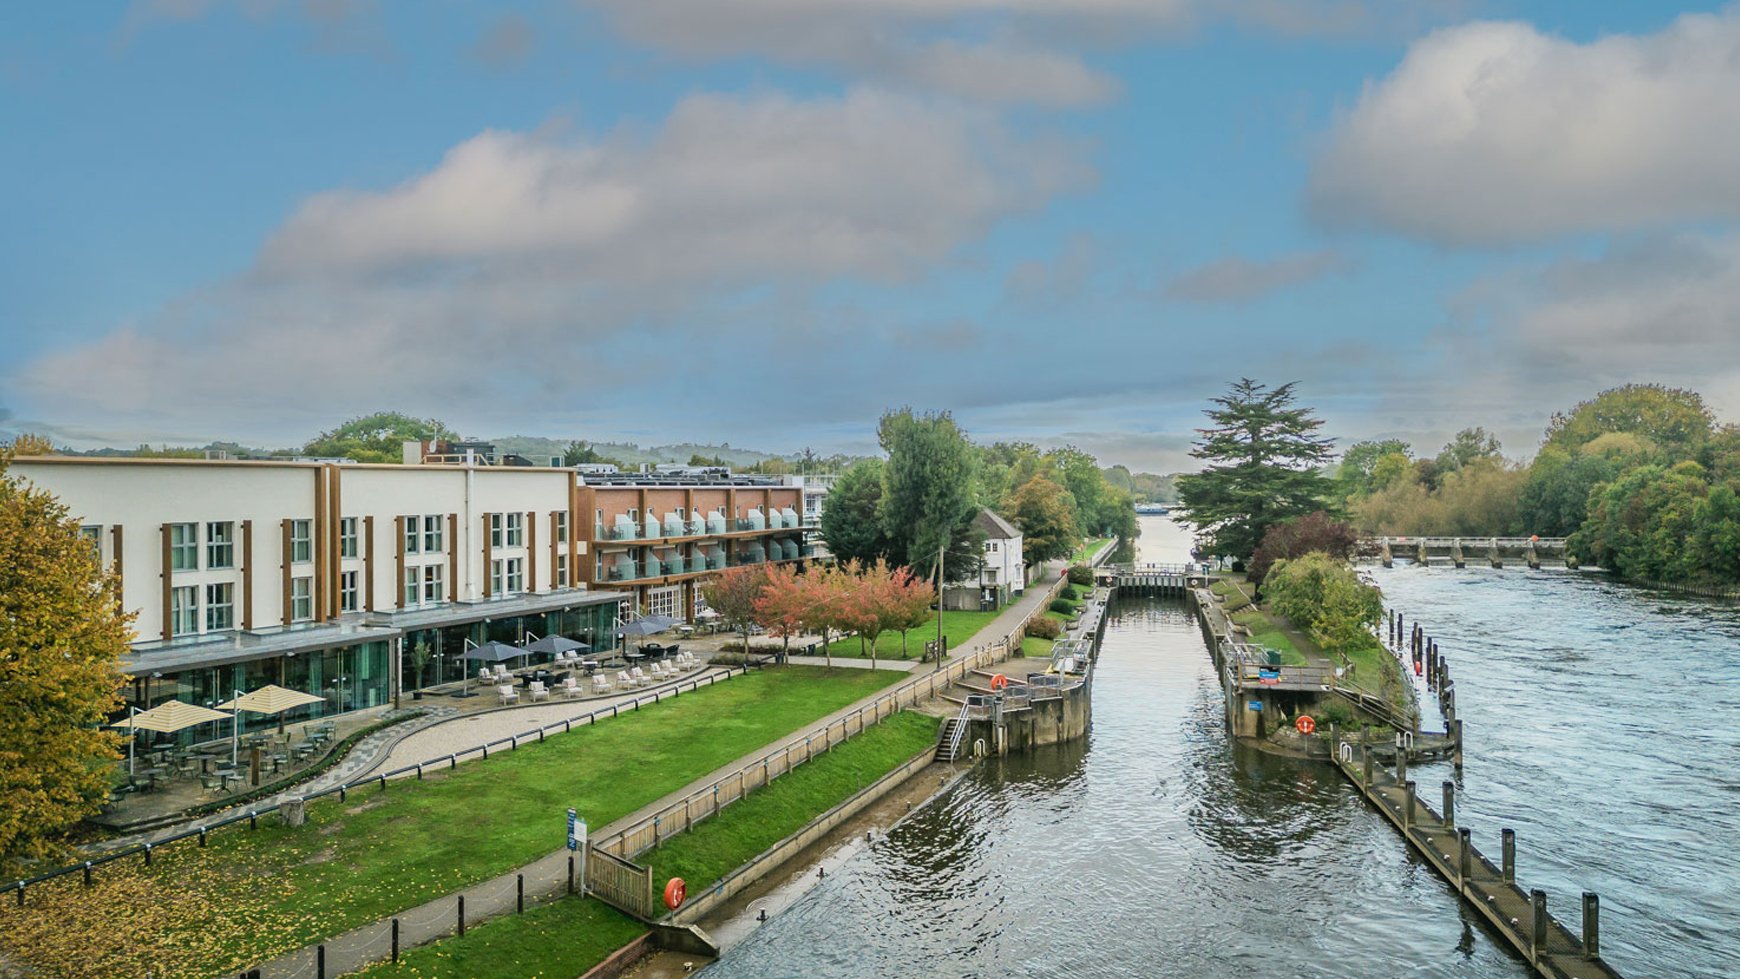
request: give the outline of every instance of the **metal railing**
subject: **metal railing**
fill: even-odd
[[[946,750],[946,760],[951,762],[958,758],[959,749],[970,719],[971,703],[969,698],[969,703],[964,703],[957,715]]]

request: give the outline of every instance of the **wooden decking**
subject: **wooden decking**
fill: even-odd
[[[1598,908],[1593,895],[1585,895],[1585,931],[1595,948],[1585,948],[1585,941],[1548,914],[1544,891],[1525,892],[1514,881],[1514,837],[1509,838],[1507,866],[1496,866],[1473,846],[1469,829],[1446,820],[1415,795],[1410,806],[1408,785],[1367,755],[1367,746],[1343,741],[1337,745],[1334,760],[1340,770],[1398,830],[1408,842],[1541,975],[1558,979],[1598,979],[1620,975],[1598,955]],[[1589,918],[1593,915],[1597,925],[1592,933]]]

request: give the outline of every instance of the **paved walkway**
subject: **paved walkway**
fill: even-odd
[[[397,914],[400,948],[411,948],[455,934],[459,927],[459,906],[463,896],[467,926],[516,910],[522,888],[527,905],[555,899],[566,893],[570,852],[562,848],[512,871]],[[357,970],[388,956],[391,944],[391,919],[362,926],[325,941],[325,975],[336,976]],[[723,780],[772,751],[773,746],[763,746],[603,827],[590,828],[590,838],[604,839],[628,829],[677,802]],[[1016,631],[1029,615],[1042,608],[1066,566],[1055,561],[1029,586],[1023,596],[974,636],[969,649],[979,650]],[[263,979],[300,979],[316,975],[316,947],[307,947],[260,965]],[[790,745],[815,736],[885,693],[879,690],[776,741],[772,745]],[[856,664],[842,657],[834,665],[869,669],[868,660]],[[911,670],[920,665],[915,661],[890,661]],[[514,726],[523,731],[530,725],[516,716]],[[815,660],[825,662],[824,658],[792,657],[792,662]],[[587,710],[595,710],[599,702],[590,702]],[[420,761],[441,752],[425,753]]]

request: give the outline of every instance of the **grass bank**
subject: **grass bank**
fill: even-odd
[[[162,850],[149,869],[133,858],[102,867],[88,890],[73,876],[30,890],[28,907],[0,913],[0,942],[11,956],[49,976],[123,975],[204,976],[237,970],[513,869],[564,845],[561,812],[573,805],[597,828],[905,677],[901,672],[789,667],[747,675],[442,774],[353,794],[347,804],[331,798],[309,805],[307,826],[292,829],[263,818],[257,831],[237,828],[213,834],[206,850],[184,843]]]
[[[1113,538],[1105,537],[1093,538],[1084,543],[1071,557],[1070,563],[1074,565],[1086,563],[1101,547],[1110,542]]]
[[[936,719],[903,711],[811,761],[638,859],[652,866],[659,890],[670,877],[683,877],[692,895],[698,895],[738,868],[935,742]],[[411,951],[398,964],[382,963],[360,973],[378,979],[430,979],[465,976],[573,976],[583,973],[644,931],[636,922],[594,899],[567,899],[536,908],[524,914],[498,918],[468,930],[467,934]]]
[[[1000,614],[1002,610],[982,611],[950,611],[943,611],[943,630],[949,650],[961,649]],[[908,631],[906,654],[902,655],[900,634],[896,632],[882,633],[876,645],[878,657],[888,659],[916,659],[923,655],[925,642],[935,639],[937,634],[936,613],[932,613],[924,625]],[[831,642],[828,647],[834,657],[867,658],[868,642],[861,651],[859,637],[853,636]]]

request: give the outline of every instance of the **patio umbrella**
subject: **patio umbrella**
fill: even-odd
[[[704,608],[697,613],[697,618],[702,619],[714,619],[719,617],[720,615],[717,611],[711,608]]]
[[[463,658],[488,662],[497,663],[525,655],[527,651],[519,647],[496,641],[490,641],[465,652]]]
[[[645,618],[625,624],[616,631],[619,636],[648,636],[662,632],[668,629],[669,625],[650,618]]]
[[[527,652],[549,654],[553,655],[570,652],[590,652],[592,647],[585,643],[555,635],[550,635],[539,639],[524,647]]]
[[[276,685],[268,685],[257,690],[216,706],[226,710],[243,710],[254,713],[273,715],[280,715],[279,729],[283,728],[282,714],[296,707],[324,702],[324,697],[292,690]]]
[[[204,723],[229,719],[234,721],[234,715],[172,699],[146,711],[133,710],[128,719],[115,723],[111,727],[129,730],[129,775],[134,771],[134,733],[141,729],[163,733],[172,733]]]
[[[662,614],[652,614],[643,617],[642,621],[655,623],[666,629],[678,624],[679,620],[671,616]]]

